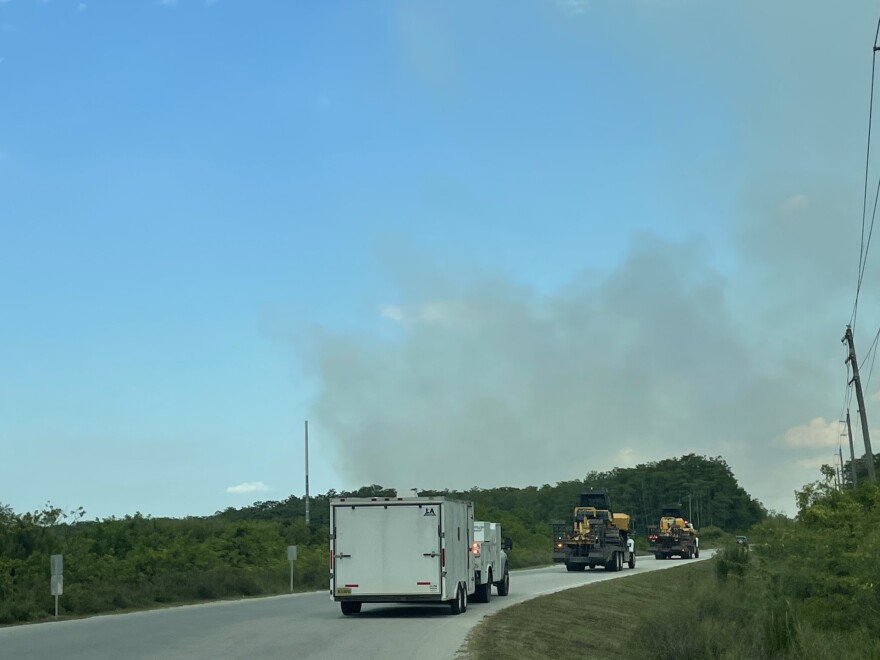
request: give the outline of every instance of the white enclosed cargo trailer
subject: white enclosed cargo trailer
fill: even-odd
[[[414,497],[410,498],[339,498],[330,502],[330,597],[341,604],[342,613],[347,615],[359,612],[363,603],[405,602],[410,603],[448,603],[453,615],[466,611],[469,596],[475,589],[473,561],[471,546],[473,539],[473,503],[442,498]]]

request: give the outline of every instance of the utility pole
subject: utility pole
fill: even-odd
[[[308,526],[310,522],[309,497],[309,460],[308,437],[308,421],[305,419],[305,522]]]
[[[851,464],[852,482],[853,488],[857,486],[856,466],[852,433],[850,419],[850,412],[847,407],[846,420],[846,425],[851,457]]]
[[[843,481],[845,477],[845,473],[843,461],[842,456],[842,447],[840,444],[838,453],[839,457],[839,465],[838,474],[839,490],[843,491]]]
[[[865,406],[859,373],[854,344],[853,334],[851,326],[847,325],[844,337],[841,341],[848,343],[848,356],[845,363],[850,363],[853,373],[853,377],[851,381],[855,386],[864,440],[869,481],[876,482],[874,463],[874,456],[871,447],[868,424],[866,414]]]

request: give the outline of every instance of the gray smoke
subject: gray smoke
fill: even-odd
[[[336,447],[340,470],[354,487],[367,483],[426,488],[538,484],[583,477],[584,473],[694,452],[726,458],[744,486],[772,509],[793,510],[792,490],[816,477],[818,464],[834,460],[845,375],[840,339],[849,316],[855,287],[870,50],[876,9],[866,2],[812,7],[786,0],[778,3],[596,3],[584,11],[594,38],[612,41],[620,29],[647,71],[684,69],[716,99],[725,100],[731,146],[701,171],[681,173],[683,188],[709,188],[705,236],[727,236],[729,253],[712,255],[702,240],[672,241],[648,233],[637,236],[620,266],[605,272],[589,269],[549,294],[496,275],[470,271],[464,274],[423,254],[390,266],[398,297],[374,302],[392,331],[349,335],[319,330],[301,351],[320,384],[312,415]],[[858,346],[865,352],[878,324],[876,245],[859,319]],[[763,68],[744,70],[737,62],[745,52],[760,59]],[[382,263],[400,246],[384,245]]]

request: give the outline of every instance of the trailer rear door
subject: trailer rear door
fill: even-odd
[[[420,503],[335,506],[334,570],[335,596],[403,595],[441,595],[441,549],[439,529],[442,503]]]

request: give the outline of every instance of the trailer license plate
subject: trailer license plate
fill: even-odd
[[[336,595],[339,596],[343,596],[349,595],[353,594],[351,588],[337,588],[336,591]]]

